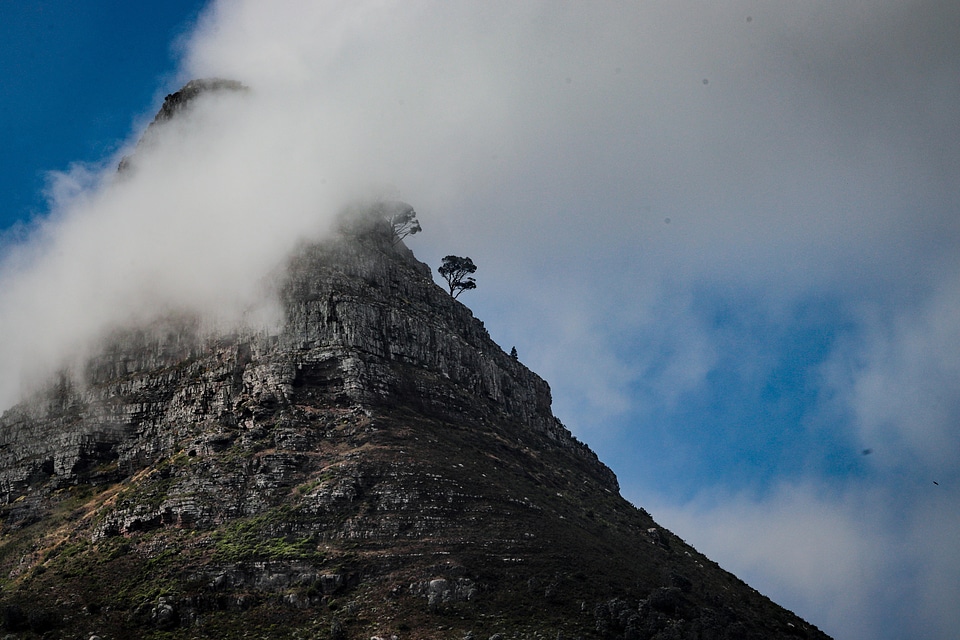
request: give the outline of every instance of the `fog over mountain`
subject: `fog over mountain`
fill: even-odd
[[[0,275],[0,403],[4,408],[119,324],[187,308],[202,311],[212,327],[271,325],[272,275],[298,242],[325,234],[342,208],[361,199],[398,198],[414,205],[425,231],[407,243],[434,268],[445,254],[470,255],[478,265],[478,289],[463,296],[494,338],[552,384],[556,413],[618,473],[624,494],[720,563],[837,638],[947,638],[960,624],[960,515],[960,342],[960,82],[960,7],[947,1],[802,3],[548,2],[237,2],[213,2],[181,44],[181,65],[166,92],[194,77],[241,80],[250,90],[209,95],[138,150],[129,176],[116,173],[158,105],[139,115],[142,126],[117,155],[59,173],[51,184],[49,214],[4,242]]]

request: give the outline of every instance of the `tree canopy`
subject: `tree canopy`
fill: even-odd
[[[398,201],[389,203],[383,206],[383,214],[390,226],[393,237],[393,244],[397,244],[409,235],[414,235],[422,230],[413,207],[403,202]]]
[[[463,291],[477,288],[473,277],[468,277],[468,274],[476,273],[477,267],[469,257],[461,257],[449,255],[443,258],[443,264],[438,268],[438,272],[447,282],[450,294],[456,299]]]

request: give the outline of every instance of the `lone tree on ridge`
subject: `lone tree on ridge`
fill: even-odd
[[[422,230],[413,207],[406,203],[398,201],[383,204],[381,209],[384,217],[390,226],[393,239],[392,244],[395,245],[409,235],[414,235]]]
[[[450,255],[443,258],[443,264],[437,269],[441,276],[448,282],[449,292],[456,299],[463,291],[477,288],[473,277],[467,277],[467,275],[476,272],[477,267],[469,257],[461,257]]]

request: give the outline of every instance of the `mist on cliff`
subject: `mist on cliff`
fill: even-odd
[[[58,174],[51,180],[50,214],[5,243],[0,281],[0,406],[120,324],[192,308],[220,328],[275,321],[269,295],[272,279],[292,246],[328,233],[336,212],[360,198],[399,198],[414,205],[425,231],[407,242],[433,268],[444,254],[469,255],[479,265],[477,290],[461,297],[488,326],[494,338],[553,385],[556,413],[618,472],[625,494],[738,575],[839,638],[944,637],[960,624],[960,555],[957,551],[960,436],[960,113],[960,7],[944,0],[807,3],[773,2],[331,2],[213,2],[182,46],[182,69],[138,125],[123,152],[128,154],[165,93],[198,76],[239,79],[250,91],[205,97],[163,132],[156,146],[136,150],[137,170],[119,180],[114,157]]]

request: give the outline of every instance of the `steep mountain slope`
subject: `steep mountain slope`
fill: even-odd
[[[0,417],[0,532],[0,626],[28,637],[122,637],[487,638],[826,638],[824,634],[727,573],[619,496],[616,476],[552,416],[549,385],[495,345],[479,320],[441,289],[383,221],[366,216],[332,240],[304,246],[291,260],[279,290],[286,320],[278,334],[203,335],[195,318],[179,317],[115,334],[80,375],[64,374],[45,391]]]

